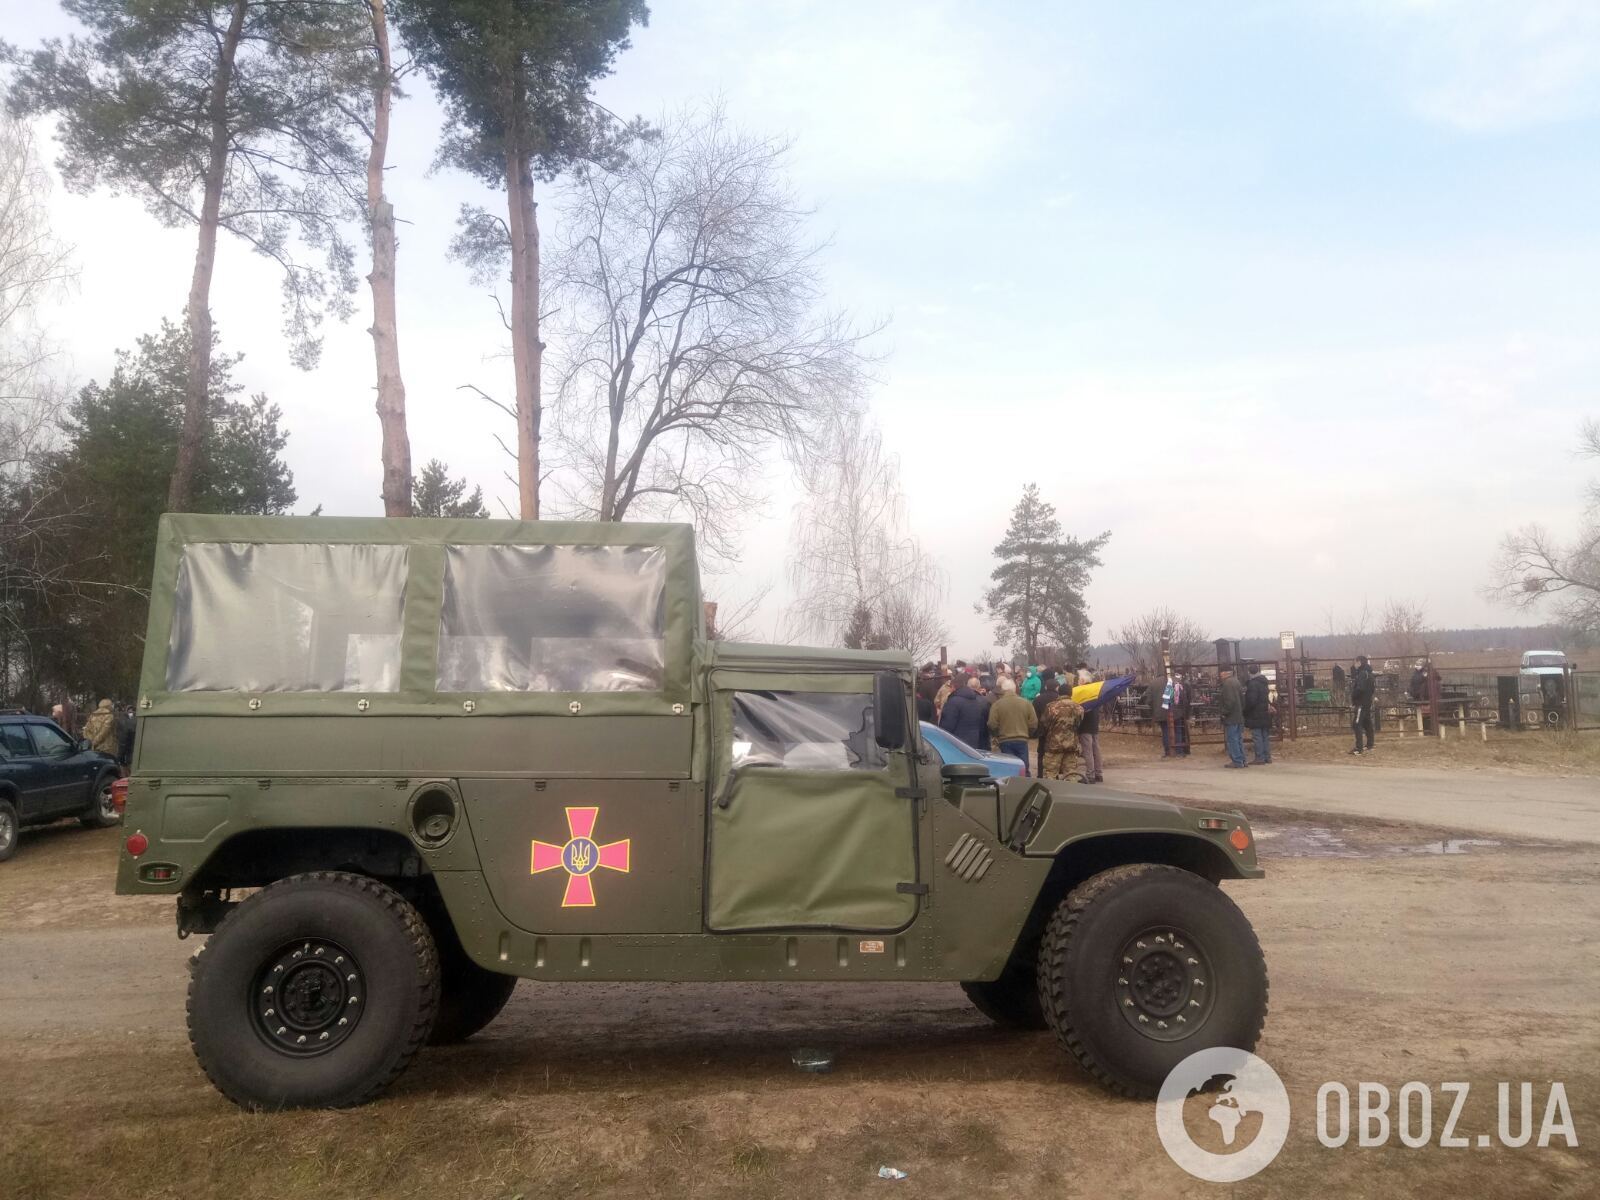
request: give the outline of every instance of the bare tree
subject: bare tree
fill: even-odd
[[[1386,602],[1380,627],[1387,655],[1393,657],[1413,657],[1427,653],[1427,618],[1424,604],[1392,598]]]
[[[796,597],[789,619],[801,634],[838,644],[864,611],[871,618],[861,637],[864,644],[905,649],[919,660],[934,650],[947,636],[938,612],[946,588],[943,573],[908,530],[896,459],[884,453],[881,435],[862,412],[854,411],[835,417],[818,452],[800,473],[806,497],[796,510],[789,578]]]
[[[44,467],[48,452],[55,446],[65,390],[52,370],[57,350],[36,314],[42,300],[67,285],[74,275],[68,248],[54,239],[47,218],[48,181],[29,126],[0,111],[0,697],[14,693],[25,654],[26,632],[18,623],[22,595],[45,587],[54,568],[44,552],[72,514],[53,502],[54,482]]]
[[[1590,635],[1600,632],[1600,479],[1595,479],[1587,489],[1587,505],[1581,517],[1577,535],[1569,544],[1539,525],[1528,525],[1504,538],[1493,569],[1493,581],[1488,591],[1490,597],[1526,611],[1552,600],[1559,620],[1575,633]],[[1588,419],[1580,428],[1579,456],[1600,458],[1600,420]]]
[[[712,558],[733,556],[739,520],[759,501],[768,453],[775,447],[804,458],[829,420],[857,398],[866,380],[863,334],[845,316],[823,311],[816,245],[805,235],[808,213],[796,203],[785,175],[788,143],[738,132],[716,107],[671,116],[653,135],[634,139],[627,159],[611,171],[591,163],[577,166],[563,192],[563,219],[546,266],[559,375],[551,429],[558,505],[573,515],[604,521],[689,514]]]
[[[1360,610],[1353,614],[1336,614],[1332,608],[1325,611],[1326,636],[1331,639],[1365,639],[1371,631],[1372,617],[1369,602],[1364,598]]]
[[[1170,661],[1175,664],[1192,664],[1201,661],[1209,650],[1209,637],[1204,628],[1165,605],[1148,611],[1120,627],[1113,634],[1115,641],[1127,654],[1137,673],[1144,677],[1154,677],[1162,674],[1161,639],[1164,633],[1169,637]]]

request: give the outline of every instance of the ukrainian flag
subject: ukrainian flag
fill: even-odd
[[[1135,681],[1132,674],[1101,681],[1074,686],[1071,699],[1086,710],[1092,709],[1103,703],[1111,702]]]

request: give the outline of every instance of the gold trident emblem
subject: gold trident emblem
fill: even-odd
[[[584,872],[588,870],[591,864],[592,851],[590,843],[582,842],[572,848],[571,855],[571,866],[577,872]]]

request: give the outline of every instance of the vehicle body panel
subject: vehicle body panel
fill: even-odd
[[[307,869],[363,869],[408,888],[435,888],[470,957],[487,968],[542,979],[992,979],[1000,972],[1053,883],[1095,867],[1118,839],[1146,837],[1153,854],[1175,854],[1211,878],[1259,876],[1252,845],[1242,854],[1226,842],[1243,818],[1203,832],[1197,819],[1219,815],[1081,785],[1009,777],[949,790],[913,715],[910,660],[899,653],[755,646],[704,640],[691,531],[684,526],[319,518],[285,519],[169,516],[162,519],[126,828],[151,840],[141,859],[122,852],[116,888],[123,894],[182,894],[183,902]],[[186,544],[190,543],[405,545],[408,561],[396,688],[390,691],[166,691],[168,650],[185,636],[174,632],[174,586]],[[665,655],[656,690],[437,692],[445,548],[457,544],[658,546],[669,556],[660,617]],[[819,723],[869,704],[879,672],[899,679],[908,744],[851,760],[873,738],[865,718],[836,744],[829,733],[778,734],[778,754],[742,760],[752,737],[735,726],[752,703],[813,706]],[[416,806],[435,792],[459,805],[459,818],[443,842],[420,837]],[[153,862],[177,868],[176,878],[153,881],[143,873]],[[822,750],[847,755],[843,763],[807,759]]]

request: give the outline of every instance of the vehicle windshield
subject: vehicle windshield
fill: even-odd
[[[1565,656],[1561,654],[1526,654],[1524,658],[1523,666],[1529,668],[1563,668],[1566,664]]]

